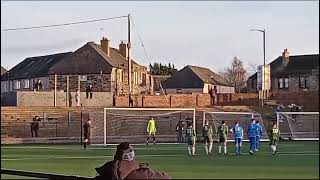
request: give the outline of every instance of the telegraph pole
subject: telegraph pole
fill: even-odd
[[[130,52],[131,44],[130,29],[130,14],[128,14],[128,42],[127,46],[128,54],[128,77],[129,93],[133,92],[132,91],[132,76],[131,78],[132,74],[132,70],[131,63]]]

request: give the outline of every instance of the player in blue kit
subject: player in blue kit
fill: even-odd
[[[255,120],[253,119],[251,119],[251,123],[248,126],[247,132],[249,140],[250,146],[250,150],[249,152],[252,156],[253,154],[253,152],[255,148],[256,140],[256,127]]]
[[[256,127],[256,136],[255,151],[257,152],[259,150],[260,146],[260,139],[262,135],[262,127],[259,122],[258,119],[255,123]]]
[[[237,155],[241,155],[242,144],[243,136],[243,128],[239,123],[238,121],[235,121],[235,125],[230,131],[234,134],[235,144],[235,154]]]

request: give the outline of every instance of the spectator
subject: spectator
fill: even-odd
[[[36,115],[34,119],[33,117],[33,121],[31,123],[31,133],[32,137],[38,137],[39,129],[39,123],[37,122],[41,119],[37,116]]]
[[[89,96],[91,100],[93,95],[92,88],[93,86],[90,84],[86,89],[86,98],[87,100]]]
[[[98,175],[93,179],[97,180],[112,179],[171,179],[171,178],[168,174],[161,172],[156,172],[149,168],[147,163],[140,163],[136,162],[135,157],[135,155],[133,147],[127,142],[123,142],[118,145],[114,156],[114,160],[108,162],[103,165],[103,166],[96,168]]]
[[[133,106],[133,102],[132,93],[130,91],[129,96],[129,107],[132,107]]]
[[[80,91],[77,91],[75,95],[75,97],[77,105],[75,106],[80,107],[81,103],[80,102]]]
[[[42,90],[42,83],[40,79],[38,79],[34,86],[34,91],[38,91]]]
[[[180,143],[184,142],[183,133],[184,129],[184,125],[182,121],[181,120],[177,123],[176,127],[177,135],[177,142]]]

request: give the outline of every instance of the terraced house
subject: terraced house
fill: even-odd
[[[303,91],[307,92],[310,91],[319,91],[319,54],[301,55],[289,56],[289,53],[287,49],[285,49],[282,54],[283,55],[278,57],[270,63],[271,79],[271,92],[274,93],[296,92]],[[247,85],[249,92],[257,92],[257,72],[248,78]]]
[[[55,88],[55,79],[57,82],[57,91],[66,91],[68,85],[68,90],[71,92],[76,92],[79,88],[83,92],[85,91],[87,86],[91,84],[94,92],[110,92],[119,95],[129,93],[128,76],[128,57],[127,44],[122,41],[119,45],[119,50],[110,46],[110,41],[106,38],[102,38],[99,45],[93,42],[89,42],[74,52],[67,52],[49,55],[33,57],[29,57],[2,75],[1,76],[1,93],[7,92],[26,91],[33,91],[35,85],[38,80],[41,80],[42,86],[41,91],[53,91]],[[148,72],[146,66],[143,66],[132,60],[132,94],[149,94],[153,93],[153,78]]]

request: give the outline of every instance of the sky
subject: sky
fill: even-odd
[[[134,25],[132,29],[132,56],[140,64],[147,65],[151,62],[172,63],[180,69],[187,65],[193,65],[205,67],[217,72],[229,66],[233,57],[237,57],[244,62],[246,67],[250,64],[257,65],[263,64],[263,33],[251,31],[249,29],[266,29],[266,64],[280,56],[286,47],[291,55],[319,54],[319,1],[232,1],[204,1],[200,2],[192,1],[158,1],[154,2],[142,1],[119,2],[97,1],[52,1],[48,2],[42,1],[33,1],[29,2],[19,1],[1,1],[1,29],[56,24],[120,16],[131,14]],[[1,31],[1,65],[8,69],[13,67],[28,57],[38,56],[71,51],[75,51],[89,41],[99,42],[102,36],[111,39],[111,45],[117,48],[121,40],[127,40],[127,20],[123,18],[114,20],[78,25],[30,30],[12,31]],[[143,42],[146,51],[141,47]],[[142,42],[138,39],[140,35]]]

